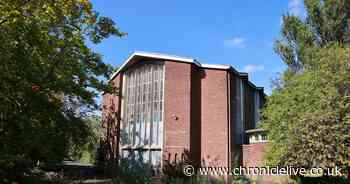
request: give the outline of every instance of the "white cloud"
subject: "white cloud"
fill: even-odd
[[[264,70],[264,66],[263,65],[259,65],[249,64],[245,66],[244,65],[243,71],[249,73],[257,72],[260,71]]]
[[[245,38],[239,37],[233,37],[235,38],[225,40],[224,43],[226,46],[240,48],[245,48],[246,46],[246,42]]]
[[[290,0],[288,5],[289,11],[292,14],[296,16],[300,16],[302,14],[303,4],[302,0]]]

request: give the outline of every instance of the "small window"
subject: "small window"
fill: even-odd
[[[261,137],[262,142],[263,141],[267,141],[268,140],[268,136],[266,134],[262,134]]]

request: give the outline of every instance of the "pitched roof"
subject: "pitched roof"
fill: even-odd
[[[237,74],[238,75],[243,78],[248,78],[248,73],[243,72],[239,72],[229,65],[206,64],[202,64],[197,60],[193,58],[190,58],[172,55],[157,53],[149,52],[137,51],[132,54],[132,55],[128,57],[117,71],[110,77],[109,81],[113,80],[121,71],[125,70],[128,66],[132,64],[132,61],[136,59],[137,58],[148,58],[164,60],[174,61],[194,64],[199,67],[204,68],[215,69],[230,70]],[[248,80],[248,84],[255,88],[259,90],[263,90],[263,88],[261,87],[257,87],[252,83]]]

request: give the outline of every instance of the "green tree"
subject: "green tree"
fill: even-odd
[[[268,99],[268,103],[264,111],[264,127],[270,131],[269,135],[272,142],[272,148],[267,157],[270,165],[289,165],[308,168],[313,167],[346,167],[350,166],[350,72],[350,49],[337,46],[332,47],[314,50],[312,56],[308,60],[310,67],[301,74],[289,79],[292,84],[290,84],[277,92],[273,93]]]
[[[0,5],[0,76],[1,80],[0,89],[0,160],[6,157],[13,156],[35,161],[62,160],[67,154],[71,145],[82,146],[88,141],[90,129],[83,118],[97,108],[94,98],[99,90],[113,92],[106,79],[110,74],[112,70],[111,66],[105,64],[98,53],[93,52],[87,45],[88,41],[94,44],[99,44],[103,39],[113,36],[121,37],[126,34],[119,31],[115,24],[111,19],[102,16],[92,9],[92,4],[87,0],[1,0]]]
[[[271,148],[267,156],[268,163],[272,165],[291,165],[301,167],[320,167],[324,168],[337,166],[349,168],[350,164],[350,75],[350,58],[348,45],[350,36],[350,1],[344,0],[304,0],[307,14],[305,19],[288,14],[283,16],[282,38],[276,42],[276,51],[288,67],[286,71],[279,77],[279,87],[275,89],[267,100],[267,104],[263,113],[264,117],[263,126],[270,131]]]
[[[308,48],[313,47],[322,48],[337,43],[343,45],[348,45],[350,42],[350,1],[346,0],[304,0],[307,15],[305,19],[294,15],[286,14],[283,17],[283,23],[281,32],[282,38],[276,41],[275,50],[280,56],[288,67],[288,74],[294,74],[303,71],[304,67],[308,65],[308,62],[305,55]]]
[[[78,160],[83,163],[95,163],[98,155],[98,149],[100,145],[100,139],[103,135],[102,134],[102,128],[100,124],[102,119],[98,116],[94,115],[88,117],[84,118],[84,120],[90,131],[89,132],[88,140],[83,146],[79,145],[78,146],[73,143],[70,147],[69,154],[69,158],[73,160]]]

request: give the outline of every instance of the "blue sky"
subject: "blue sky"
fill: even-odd
[[[134,51],[142,51],[157,52],[193,58],[198,59],[201,63],[220,64],[228,64],[240,71],[248,72],[250,80],[258,86],[264,87],[267,94],[271,93],[271,78],[276,77],[285,67],[282,61],[273,51],[273,41],[280,37],[281,20],[282,14],[288,12],[299,15],[303,12],[302,0],[247,0],[243,1],[233,0],[210,1],[188,0],[175,0],[171,1],[159,0],[128,0],[124,1],[110,0],[92,0],[95,9],[102,15],[113,19],[121,30],[128,33],[127,37],[119,38],[110,38],[98,45],[90,45],[94,50],[102,54],[105,62],[118,66]]]

